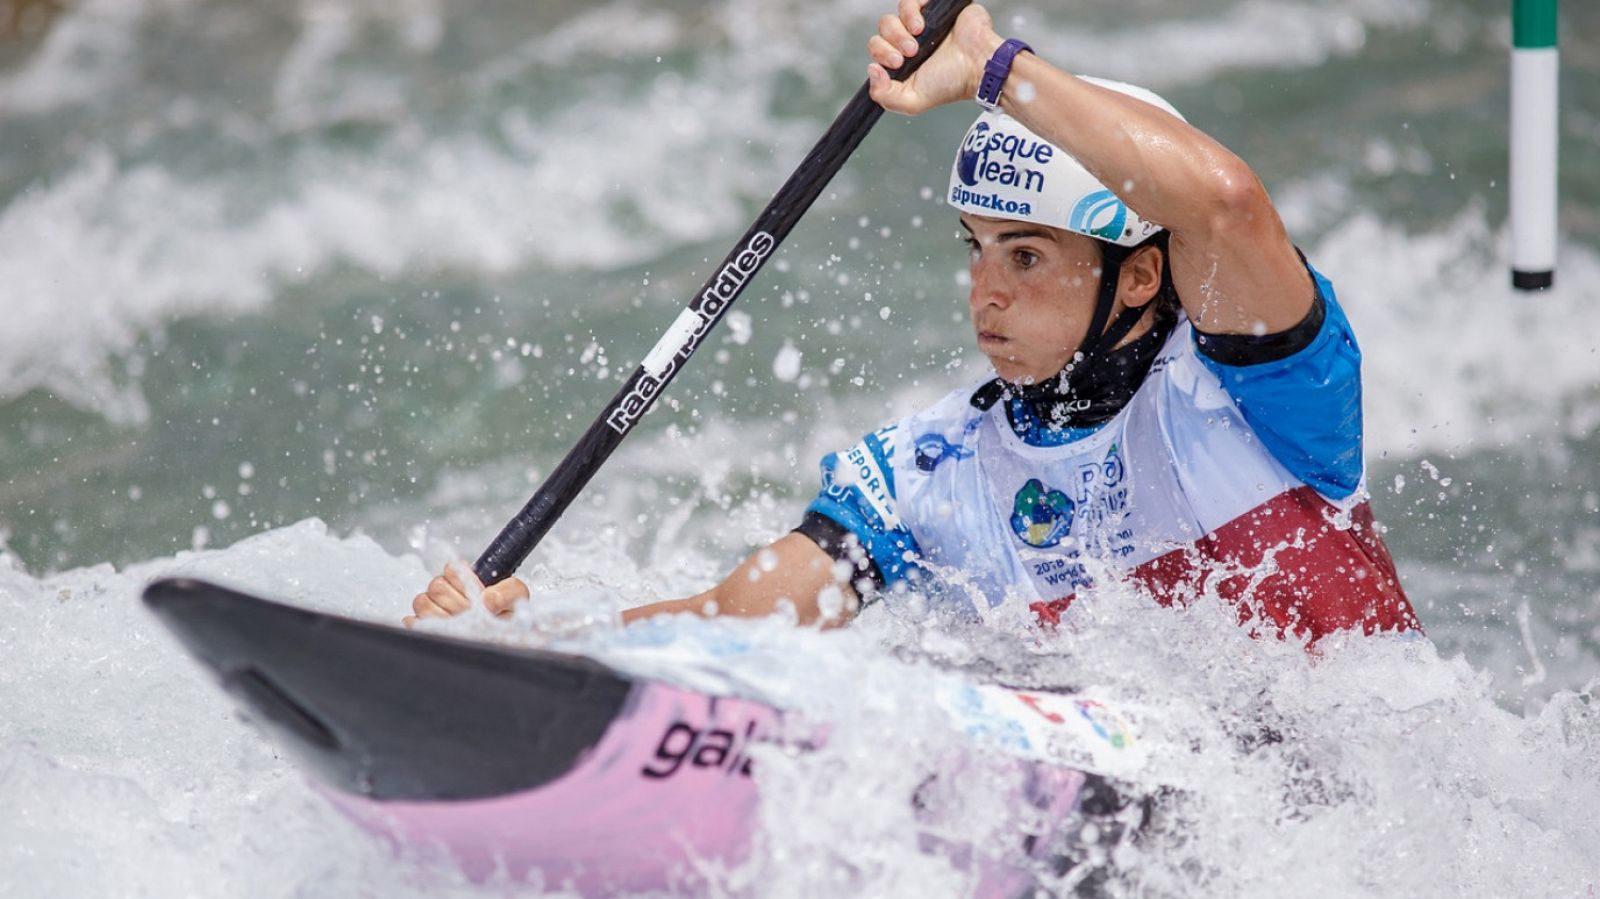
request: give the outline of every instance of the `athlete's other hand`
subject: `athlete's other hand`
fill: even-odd
[[[481,594],[483,605],[490,613],[500,617],[510,616],[514,603],[530,598],[530,592],[526,584],[516,577],[509,577],[490,587],[484,587],[466,562],[456,562],[446,566],[443,572],[430,581],[425,592],[418,594],[413,601],[413,615],[404,617],[403,624],[411,628],[419,618],[450,617],[466,611],[471,605],[470,594],[475,593]]]
[[[987,61],[1003,41],[993,30],[991,16],[981,5],[973,4],[960,14],[949,36],[930,59],[905,81],[894,81],[887,72],[900,68],[907,58],[917,54],[916,38],[925,28],[922,10],[929,0],[899,0],[897,13],[883,16],[879,21],[878,33],[868,41],[868,52],[873,61],[868,68],[869,95],[888,111],[914,115],[943,104],[974,98]]]

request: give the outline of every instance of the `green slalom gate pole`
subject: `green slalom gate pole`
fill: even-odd
[[[1552,287],[1556,262],[1557,227],[1558,107],[1558,0],[1512,0],[1513,44],[1511,75],[1510,144],[1510,219],[1512,284],[1519,290],[1543,290]]]

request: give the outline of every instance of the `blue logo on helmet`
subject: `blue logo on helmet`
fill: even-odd
[[[1070,213],[1068,224],[1070,230],[1111,241],[1115,241],[1122,237],[1127,216],[1127,207],[1111,190],[1103,189],[1083,197]]]
[[[969,186],[1008,187],[1038,193],[1044,191],[1046,180],[1045,168],[1049,165],[1056,152],[1053,145],[1024,133],[1012,133],[992,127],[987,120],[980,120],[968,131],[958,154],[956,172],[960,181]]]
[[[958,154],[957,173],[961,181],[969,186],[974,186],[978,183],[977,168],[984,154],[983,150],[990,127],[986,121],[978,121],[965,138]]]

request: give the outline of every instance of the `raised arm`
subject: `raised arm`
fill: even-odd
[[[1003,111],[1069,153],[1141,216],[1170,230],[1171,274],[1188,315],[1199,331],[1218,334],[1264,334],[1282,332],[1299,323],[1311,309],[1315,288],[1261,182],[1243,161],[1199,129],[1148,103],[1089,83],[1031,53],[1018,54],[1000,96]],[[898,67],[916,46],[911,36],[923,30],[920,10],[927,0],[900,0],[898,15],[884,17],[869,44],[871,96],[888,110],[914,115],[938,105],[973,99],[988,59],[1003,41],[982,6],[971,6],[959,18],[951,39],[917,72],[903,83],[890,80],[885,69]]]

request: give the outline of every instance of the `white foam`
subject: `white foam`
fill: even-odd
[[[1373,27],[1403,27],[1425,22],[1432,6],[1427,0],[1362,0],[1335,4],[1317,3],[1248,2],[1233,4],[1219,12],[1209,7],[1186,19],[1187,8],[1167,16],[1129,17],[1127,26],[1105,33],[1047,24],[1036,39],[1029,20],[1029,41],[1051,58],[1063,61],[1071,70],[1154,86],[1189,82],[1229,70],[1314,67],[1334,57],[1350,55],[1362,49]]]
[[[9,317],[0,339],[0,400],[40,387],[118,422],[142,421],[147,413],[131,351],[140,339],[178,316],[259,310],[284,289],[346,261],[385,279],[447,266],[499,274],[529,264],[603,269],[645,260],[737,227],[751,197],[764,197],[774,186],[764,154],[796,159],[814,136],[815,124],[776,118],[769,108],[781,76],[796,70],[822,90],[846,90],[814,63],[814,46],[837,42],[839,30],[869,20],[878,8],[861,0],[847,0],[828,16],[733,2],[713,16],[730,45],[703,54],[691,81],[669,72],[644,89],[591,81],[555,110],[506,109],[495,135],[427,135],[407,123],[406,82],[349,65],[360,26],[398,27],[409,53],[431,53],[439,39],[439,10],[419,1],[399,10],[311,6],[300,11],[298,39],[278,64],[271,105],[261,119],[192,100],[167,104],[162,117],[141,125],[151,136],[207,119],[231,140],[254,146],[345,121],[394,122],[390,137],[373,151],[291,150],[285,187],[261,198],[256,182],[281,174],[244,170],[210,175],[177,174],[158,162],[129,162],[118,149],[91,148],[77,165],[31,187],[0,211],[0,302]],[[1227,66],[1309,65],[1354,45],[1351,36],[1371,24],[1408,24],[1427,11],[1425,3],[1366,2],[1333,10],[1316,4],[1248,3],[1230,7],[1220,20],[1171,20],[1088,37],[1076,30],[1039,36],[1088,68],[1158,82],[1193,77]],[[90,2],[62,17],[39,52],[0,84],[0,107],[39,115],[116,95],[139,61],[139,27],[160,27],[172,15],[206,16],[199,4]],[[643,55],[684,49],[693,31],[664,13],[617,4],[586,12],[524,46],[485,62],[465,79],[486,91],[535,70],[547,79],[575,54]]]
[[[137,591],[153,575],[185,571],[247,582],[293,594],[296,577],[270,578],[284,564],[301,566],[298,573],[325,586],[329,579],[350,578],[352,597],[383,571],[406,572],[403,559],[361,564],[375,548],[368,541],[333,541],[311,526],[296,526],[231,550],[156,560],[121,573],[103,565],[34,580],[0,553],[0,650],[6,659],[0,694],[0,801],[0,895],[233,895],[240,896],[417,888],[396,875],[389,853],[332,814],[274,748],[238,719],[224,697],[137,602]],[[446,871],[434,878],[444,892],[457,895],[455,874]]]
[[[1420,642],[1331,638],[1315,659],[1293,645],[1249,641],[1214,596],[1178,613],[1117,592],[1089,597],[1069,628],[1057,634],[961,630],[929,633],[927,617],[878,606],[847,632],[823,635],[777,624],[675,619],[618,632],[607,613],[640,587],[632,561],[554,542],[545,546],[541,609],[504,623],[481,615],[439,626],[506,642],[551,644],[526,628],[566,620],[556,644],[689,680],[735,684],[834,724],[827,748],[812,754],[763,753],[757,776],[769,800],[756,858],[724,882],[797,898],[829,891],[890,894],[908,883],[963,893],[968,874],[919,852],[909,797],[930,769],[967,751],[930,693],[930,659],[949,659],[1028,686],[1098,685],[1141,709],[1132,721],[1151,761],[1137,783],[1180,787],[1186,795],[1170,808],[1184,839],[1124,846],[1115,857],[1134,891],[1252,896],[1440,893],[1491,897],[1525,890],[1577,896],[1600,874],[1600,832],[1591,810],[1599,802],[1600,724],[1589,698],[1560,690],[1526,718],[1494,707],[1486,676]],[[0,799],[0,892],[7,894],[334,894],[379,889],[386,895],[499,895],[498,888],[468,888],[421,850],[401,859],[333,814],[284,759],[232,715],[228,701],[141,608],[135,595],[149,577],[174,572],[219,579],[318,608],[393,622],[427,574],[414,557],[393,558],[364,538],[340,539],[306,521],[224,549],[153,560],[119,573],[105,565],[35,580],[0,555],[0,648],[8,662],[0,693]],[[1016,812],[998,801],[1006,775],[977,755],[950,788],[966,813],[940,832],[957,841],[1008,841]],[[691,589],[693,577],[679,573],[654,586],[664,592]],[[1282,739],[1248,749],[1269,729]]]
[[[292,192],[240,221],[230,182],[181,180],[155,165],[122,168],[107,152],[92,153],[84,165],[51,185],[35,188],[0,211],[0,239],[9,250],[0,260],[0,303],[9,317],[0,334],[0,399],[40,386],[117,421],[141,420],[146,411],[135,379],[121,378],[115,360],[128,354],[143,334],[178,316],[259,310],[285,285],[300,282],[343,260],[386,278],[455,265],[495,274],[531,262],[603,268],[654,257],[667,245],[706,238],[738,219],[745,183],[761,177],[743,167],[714,167],[700,179],[664,179],[658,186],[612,180],[616,172],[664,173],[708,142],[742,144],[736,123],[756,117],[754,96],[724,103],[702,93],[693,103],[720,108],[716,115],[684,117],[687,122],[721,122],[708,130],[658,131],[652,122],[667,113],[640,110],[577,127],[587,114],[576,110],[529,128],[521,160],[472,137],[430,144],[413,155],[394,150],[389,161],[308,157]],[[645,234],[614,221],[617,202],[634,206]]]
[[[1600,304],[1594,303],[1590,286],[1600,282],[1600,259],[1587,247],[1564,245],[1554,290],[1533,294],[1512,290],[1502,234],[1489,233],[1480,210],[1472,206],[1442,231],[1412,235],[1372,214],[1354,215],[1309,251],[1313,264],[1332,279],[1362,346],[1368,452],[1412,455],[1431,450],[1524,444],[1529,434],[1561,433],[1580,438],[1600,423],[1600,398],[1594,391],[1600,366]]]
[[[86,103],[113,91],[137,55],[138,26],[148,13],[148,4],[117,0],[86,0],[73,8],[70,15],[58,15],[34,56],[14,74],[0,79],[0,109],[15,113],[38,113]]]

